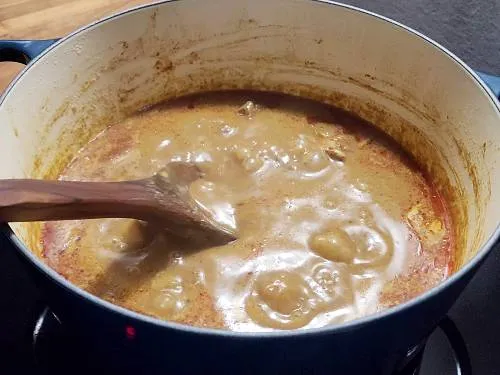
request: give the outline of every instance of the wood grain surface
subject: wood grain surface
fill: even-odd
[[[78,28],[95,20],[131,7],[152,2],[147,0],[0,0],[0,39],[41,39],[61,37]],[[24,66],[20,64],[4,62],[0,62],[0,93],[16,75]]]

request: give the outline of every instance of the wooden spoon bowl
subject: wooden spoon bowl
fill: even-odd
[[[58,220],[104,218],[132,218],[162,225],[165,229],[175,234],[188,237],[204,235],[211,241],[226,243],[236,239],[236,228],[230,228],[218,222],[189,195],[189,184],[203,176],[200,171],[194,164],[175,162],[169,164],[163,169],[151,177],[139,180],[116,182],[51,181],[47,180],[23,179],[0,180],[0,220],[7,222],[51,221]]]

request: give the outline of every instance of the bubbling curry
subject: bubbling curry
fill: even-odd
[[[406,301],[437,285],[451,273],[454,247],[451,219],[445,200],[423,171],[396,143],[371,125],[351,114],[320,103],[280,94],[236,91],[200,94],[170,101],[143,111],[107,128],[80,151],[59,177],[63,180],[113,181],[148,177],[173,160],[195,163],[204,175],[190,186],[191,196],[223,223],[238,228],[238,240],[222,246],[214,246],[170,234],[151,224],[129,219],[84,220],[45,223],[43,229],[43,255],[47,263],[74,284],[112,303],[158,318],[196,326],[242,331],[262,331],[319,327],[349,321]]]

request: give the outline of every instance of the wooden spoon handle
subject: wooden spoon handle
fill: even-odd
[[[81,182],[20,179],[18,180],[0,180],[0,221],[33,221],[79,219],[114,217],[145,219],[151,218],[151,212],[155,211],[156,206],[154,193],[147,189],[147,180],[142,180],[122,182]]]

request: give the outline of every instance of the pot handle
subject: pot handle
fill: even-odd
[[[45,40],[0,40],[0,61],[9,61],[27,64],[46,49],[59,40],[60,39],[49,39]]]
[[[500,100],[500,76],[495,76],[485,73],[479,71],[475,71],[479,76],[486,84],[492,91],[499,100]]]

